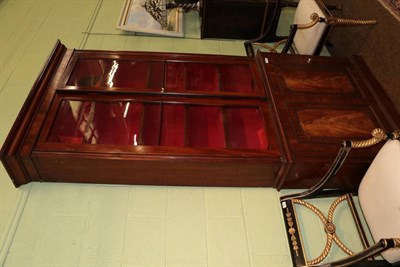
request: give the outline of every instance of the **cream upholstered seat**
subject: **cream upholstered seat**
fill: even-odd
[[[388,140],[381,149],[370,166],[361,183],[358,191],[360,204],[372,235],[375,241],[377,241],[383,238],[400,237],[400,140]],[[382,257],[391,263],[400,262],[400,249],[390,249],[381,253]]]
[[[304,29],[297,31],[294,37],[293,42],[295,49],[298,54],[309,55],[313,55],[316,51],[319,45],[321,40],[328,29],[328,25],[325,23],[316,23],[315,25],[309,28]],[[294,20],[294,24],[298,25],[302,25],[310,23],[310,18],[311,14],[317,14],[319,18],[327,19],[325,14],[321,8],[315,0],[301,0],[298,4],[295,15]]]
[[[264,48],[270,52],[277,52],[278,48],[283,45],[282,53],[287,53],[290,51],[294,53],[306,55],[319,55],[332,28],[336,25],[363,25],[376,24],[376,20],[362,20],[337,18],[332,15],[322,0],[299,0],[297,6],[293,24],[290,27],[291,29],[288,37],[272,45],[259,42],[263,40],[267,33],[253,40],[246,41],[244,44],[247,55],[252,57],[255,56],[254,48],[253,46]],[[282,0],[275,0],[279,3],[276,5],[281,5]]]
[[[328,256],[332,243],[335,242],[349,257],[330,263],[325,263],[320,266],[351,266],[379,254],[385,259],[379,262],[379,266],[389,266],[393,264],[400,264],[400,129],[388,134],[380,129],[374,129],[371,139],[363,141],[345,141],[336,158],[328,172],[316,185],[304,192],[281,197],[283,216],[294,266],[317,266]],[[312,198],[321,197],[327,192],[332,193],[332,190],[325,190],[324,186],[331,180],[340,169],[352,148],[360,149],[369,147],[385,140],[386,141],[373,160],[363,178],[358,189],[358,193],[361,209],[375,244],[369,245],[359,216],[352,200],[352,194],[348,193],[337,198],[333,203],[329,211],[329,215],[326,219],[317,208],[307,200]],[[308,208],[321,218],[324,224],[327,237],[327,244],[321,255],[314,259],[308,259],[306,254],[303,250],[302,236],[295,210],[295,205],[301,205]],[[357,227],[364,250],[356,253],[349,250],[336,234],[336,228],[333,221],[333,214],[338,204],[343,201],[347,201]]]

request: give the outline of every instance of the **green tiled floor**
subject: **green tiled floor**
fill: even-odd
[[[270,188],[238,188],[119,186],[33,183],[24,187],[31,191],[7,256],[3,266],[176,266],[291,266],[280,209],[278,192]],[[306,240],[306,250],[310,257],[316,257],[325,244],[324,231],[320,222],[306,210],[300,209],[299,214],[303,222],[301,226],[310,234]],[[336,219],[340,222],[340,226],[351,230],[350,213],[340,207]],[[349,247],[356,251],[361,248],[354,235],[345,235],[339,230],[339,236],[349,243]],[[335,247],[331,259],[344,255]],[[329,207],[324,201],[317,206],[324,208]]]
[[[278,199],[278,194],[274,189],[231,188],[152,187],[148,186],[114,186],[63,184],[42,184],[34,183],[17,231],[6,259],[5,266],[20,266],[27,262],[32,264],[27,266],[55,266],[59,265],[80,266],[149,266],[291,266],[281,220]]]
[[[278,192],[270,188],[201,188],[179,187],[119,186],[33,183],[17,189],[13,188],[6,172],[1,164],[0,171],[0,244],[3,249],[0,253],[0,265],[4,262],[4,266],[205,266],[290,266],[291,262],[280,212]],[[199,40],[199,17],[194,13],[185,15],[185,38],[172,38],[137,35],[121,32],[115,28],[123,0],[1,0],[0,8],[0,145],[4,141],[35,79],[57,39],[61,40],[68,48],[152,51],[244,55],[243,41],[215,40]],[[311,237],[312,243],[323,243],[322,227],[304,212],[304,216],[316,230]],[[283,15],[283,24],[289,23],[294,11],[288,10]],[[349,219],[344,216],[343,221],[347,224]]]

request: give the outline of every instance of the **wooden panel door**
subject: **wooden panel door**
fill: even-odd
[[[389,131],[400,126],[399,117],[392,104],[381,87],[377,83],[360,57],[345,58],[323,57],[314,57],[294,55],[284,55],[261,53],[259,57],[259,62],[262,66],[265,77],[269,96],[273,104],[279,125],[288,162],[285,178],[280,181],[278,188],[304,188],[312,186],[324,173],[329,167],[340,147],[342,140],[369,138],[373,128],[380,127]],[[357,187],[372,158],[376,154],[377,148],[361,151],[352,150],[349,159],[330,186],[353,189]]]

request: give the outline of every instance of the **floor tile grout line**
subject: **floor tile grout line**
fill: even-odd
[[[165,191],[166,191],[165,202],[166,202],[165,205],[164,224],[164,248],[165,252],[164,259],[164,266],[167,266],[167,253],[168,253],[167,249],[168,243],[167,245],[168,239],[168,206],[169,200],[168,202],[169,197],[170,193],[169,195],[170,188],[166,188]]]
[[[87,27],[85,31],[86,32],[82,32],[83,36],[79,45],[79,49],[83,49],[85,47],[92,29],[94,25],[100,10],[103,2],[103,0],[98,0],[97,4],[94,10],[90,19]]]
[[[32,42],[36,36],[38,32],[47,19],[52,9],[49,9],[49,10],[46,15],[46,16],[41,22],[39,26],[31,37],[28,44],[23,51],[15,66],[12,70],[11,72],[6,79],[2,88],[0,88],[0,93],[4,93],[3,92],[7,86],[7,85],[9,81],[13,75],[17,66],[21,61],[23,57],[27,52]],[[34,5],[32,4],[29,8],[29,9],[25,15],[26,16],[32,9]]]
[[[91,217],[92,219],[91,214],[92,216],[90,207],[93,199],[93,193],[94,189],[92,188],[90,191],[90,196],[88,199],[87,216],[85,224],[84,229],[83,235],[81,243],[81,248],[79,254],[79,264],[80,264],[82,257],[83,246],[86,239],[86,234],[89,228],[90,221]]]
[[[249,235],[248,226],[246,218],[247,217],[246,214],[245,204],[243,192],[243,188],[241,188],[240,191],[241,201],[243,217],[243,220],[245,228],[247,250],[249,266],[252,266],[252,262],[250,254],[251,254],[250,243],[250,239]]]
[[[12,245],[17,231],[19,226],[27,204],[32,188],[32,184],[28,184],[26,189],[24,188],[20,196],[19,195],[19,200],[16,208],[13,215],[7,232],[4,236],[5,236],[0,244],[0,266],[4,266],[10,249]]]
[[[207,200],[207,193],[206,188],[203,188],[204,204],[204,211],[205,217],[204,215],[205,225],[205,232],[206,250],[206,261],[208,267],[210,265],[209,258],[209,237],[208,239],[209,233],[208,217]]]
[[[207,267],[209,264],[209,255],[208,251],[209,247],[208,236],[208,218],[207,214],[206,203],[205,188],[202,188],[203,201],[204,215],[205,233],[205,243],[206,249],[205,247],[206,255],[206,259]]]
[[[131,201],[134,201],[134,197],[132,196],[133,192],[134,192],[133,187],[129,187],[128,194],[128,200],[126,216],[125,223],[125,228],[124,230],[122,251],[121,258],[121,265],[122,267],[124,262],[126,249],[125,247],[127,238],[127,230],[130,217],[129,214],[130,213]]]

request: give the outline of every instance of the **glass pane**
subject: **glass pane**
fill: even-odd
[[[167,62],[166,65],[166,89],[171,91],[172,90],[185,90],[208,91],[219,91],[218,68],[216,64],[196,63],[175,63]]]
[[[223,116],[221,107],[209,106],[192,105],[187,107],[187,138],[188,146],[197,147],[217,147],[221,148],[225,147],[225,133],[224,129]]]
[[[100,60],[78,60],[78,61],[66,85],[79,86],[87,86],[96,87],[105,86],[106,79],[107,73],[111,70],[110,61]]]
[[[130,102],[105,102],[83,101],[72,101],[66,100],[62,102],[48,140],[49,142],[68,143],[110,144],[117,145],[136,145],[139,137],[143,108],[142,103]]]
[[[49,142],[70,143],[84,143],[84,133],[87,125],[88,117],[91,107],[92,102],[70,101],[63,101],[61,104],[57,114],[57,116],[48,139]]]
[[[114,102],[110,103],[106,102],[94,102],[95,108],[95,112],[93,120],[94,131],[93,132],[93,139],[89,139],[90,143],[121,145],[134,145],[135,137],[136,135],[136,140],[140,127],[140,121],[142,109],[142,105],[138,103],[122,102]]]
[[[187,80],[187,90],[198,90],[211,91],[215,91],[219,90],[219,81],[217,75],[218,72],[217,65],[213,64],[196,64],[186,64]]]
[[[79,59],[66,85],[79,86],[102,87],[114,87],[131,88],[134,90],[143,90],[148,89],[161,90],[163,82],[164,62],[154,61],[116,60]]]
[[[242,149],[266,149],[268,146],[268,142],[266,134],[264,127],[263,118],[262,114],[259,108],[230,107],[225,109],[226,113],[227,128],[229,144],[228,145],[229,148]]]
[[[166,81],[165,86],[167,90],[172,91],[194,90],[197,91],[216,91],[235,92],[252,93],[257,92],[256,86],[250,65],[220,64],[192,63],[174,62],[166,62]]]
[[[146,103],[144,106],[143,128],[141,135],[140,145],[145,145],[156,146],[160,145],[160,141],[161,111],[161,105],[159,104]]]
[[[231,65],[226,64],[226,65],[219,65],[220,72],[221,86],[221,91],[234,92],[244,92],[249,93],[256,92],[256,87],[255,83],[251,69],[249,65]]]
[[[172,103],[154,103],[130,101],[107,102],[103,101],[75,101],[65,100],[61,103],[47,142],[66,143],[91,144],[126,145],[165,146],[246,149],[268,149],[268,141],[265,130],[263,117],[260,109],[252,107],[229,107]]]
[[[166,63],[166,77],[165,88],[169,91],[181,91],[185,90],[186,86],[186,78],[185,80],[186,75],[185,64],[183,63],[177,63],[170,62]]]
[[[184,105],[174,104],[164,104],[163,107],[162,123],[161,144],[163,146],[184,146],[185,142],[184,121],[185,117],[184,114],[185,110]]]
[[[118,61],[119,66],[117,71],[115,73],[113,81],[115,87],[147,88],[161,90],[162,86],[164,66],[163,62],[132,61]]]

